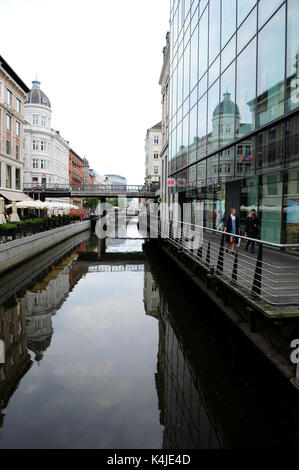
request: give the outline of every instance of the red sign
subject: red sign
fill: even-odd
[[[177,183],[179,187],[185,187],[186,185],[186,179],[182,178],[178,178]]]
[[[176,183],[175,179],[173,178],[169,178],[168,181],[168,187],[175,187]]]

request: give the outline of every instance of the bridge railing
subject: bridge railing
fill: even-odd
[[[49,192],[54,193],[74,193],[79,194],[81,193],[95,195],[99,194],[108,195],[119,195],[142,194],[154,196],[156,192],[159,188],[159,184],[143,185],[102,185],[82,184],[78,185],[68,184],[53,184],[49,183],[44,185],[40,185],[24,184],[24,191],[28,193],[45,193]]]
[[[253,297],[274,306],[299,306],[299,244],[277,244],[258,239],[254,239],[217,230],[198,225],[176,221],[164,222],[158,219],[151,226],[152,235],[169,240],[180,249],[206,268],[210,272],[243,289]],[[233,253],[230,246],[228,248],[228,242],[232,236],[236,239],[236,249]],[[246,250],[248,242],[255,244],[256,254],[250,253],[250,247]],[[151,220],[155,220],[155,216],[151,216]]]

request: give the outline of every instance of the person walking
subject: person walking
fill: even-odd
[[[257,238],[259,234],[259,221],[256,215],[256,210],[252,209],[249,214],[247,218],[246,227],[245,237],[248,238],[257,239]],[[251,253],[254,254],[255,252],[255,246],[256,242],[254,241],[248,240],[245,248],[246,252],[251,246]]]
[[[226,221],[226,225],[224,231],[232,235],[227,235],[227,243],[226,252],[231,246],[231,250],[233,254],[235,253],[236,245],[238,238],[239,237],[234,237],[233,235],[240,235],[240,220],[238,214],[237,216],[237,211],[234,207],[231,211],[231,212]]]

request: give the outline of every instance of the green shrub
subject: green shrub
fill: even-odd
[[[16,229],[18,226],[19,225],[15,224],[5,223],[7,224],[2,224],[0,225],[0,229],[3,230],[8,231]]]

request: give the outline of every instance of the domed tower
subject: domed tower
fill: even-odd
[[[24,106],[25,127],[24,170],[24,183],[34,187],[42,187],[51,184],[69,184],[69,143],[61,136],[60,132],[56,131],[51,128],[51,118],[52,112],[51,103],[47,95],[41,89],[41,83],[36,80],[32,82],[32,88],[28,94]]]
[[[223,94],[223,99],[220,104],[216,106],[213,115],[213,135],[220,135],[220,141],[222,146],[234,140],[234,129],[235,131],[234,123],[236,117],[236,129],[239,129],[240,125],[240,112],[238,107],[236,103],[231,100],[231,95],[228,91]]]
[[[218,145],[218,137],[220,137],[220,147],[224,146],[234,141],[235,123],[236,121],[236,129],[240,129],[240,112],[238,106],[231,99],[231,95],[228,91],[223,95],[223,99],[219,105],[215,109],[213,114],[213,139],[217,140]],[[221,152],[221,164],[219,177],[220,177],[222,181],[229,180],[232,174],[234,166],[234,152],[233,147]],[[215,135],[214,133],[215,128]]]
[[[24,168],[24,184],[30,184],[34,183],[37,185],[47,184],[47,177],[43,175],[49,170],[50,166],[51,138],[51,113],[52,115],[51,103],[46,94],[41,90],[39,81],[36,80],[32,82],[32,88],[28,94],[24,104],[25,131],[24,134],[25,143]]]
[[[41,83],[36,80],[32,82],[32,89],[28,94],[25,103],[24,112],[26,121],[33,126],[51,129],[51,103],[49,99],[46,94],[42,91],[40,87]]]

